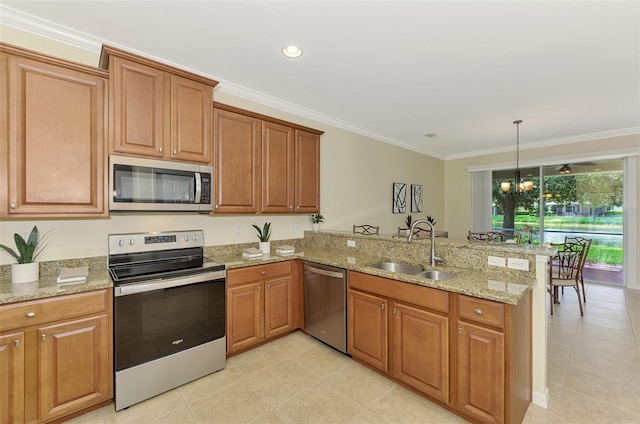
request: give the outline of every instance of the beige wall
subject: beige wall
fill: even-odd
[[[419,154],[346,131],[215,91],[214,100],[325,131],[321,139],[321,212],[326,218],[323,228],[350,230],[353,224],[366,223],[380,225],[383,232],[391,233],[404,223],[404,215],[391,213],[392,183],[423,184],[425,200],[421,216],[432,215],[439,221],[438,227],[444,229],[444,165],[443,161]],[[303,237],[303,231],[312,229],[307,215],[289,215],[211,216],[192,214],[164,214],[130,215],[114,214],[108,219],[83,220],[0,221],[0,243],[13,245],[13,234],[17,232],[26,235],[35,223],[42,232],[51,230],[49,246],[40,259],[44,260],[107,255],[107,234],[125,232],[191,229],[204,229],[206,245],[215,245],[258,241],[250,224],[255,223],[261,226],[266,221],[272,222],[272,240]],[[96,66],[99,55],[70,47],[1,27],[2,41],[45,53]],[[0,264],[10,263],[10,259],[3,255],[0,259]],[[297,225],[298,231],[291,231],[291,224]]]

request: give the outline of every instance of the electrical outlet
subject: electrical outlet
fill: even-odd
[[[488,265],[493,266],[501,267],[505,267],[506,265],[506,259],[502,257],[488,256]]]
[[[355,240],[347,240],[347,246],[350,247],[356,247],[356,243]]]
[[[236,235],[240,235],[241,233],[241,229],[240,225],[236,225],[235,232]]]
[[[291,232],[295,232],[298,231],[298,225],[296,224],[291,224],[290,226],[290,230]]]
[[[354,264],[356,263],[356,259],[352,257],[347,257],[347,262],[350,264]]]
[[[515,258],[508,258],[508,268],[516,269],[520,270],[529,271],[529,260],[525,259]]]

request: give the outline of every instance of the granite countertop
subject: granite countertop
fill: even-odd
[[[90,258],[84,259],[58,261],[50,263],[40,263],[40,277],[38,281],[28,283],[12,284],[9,273],[0,277],[0,305],[5,304],[72,294],[114,287],[106,266],[106,258]],[[89,266],[89,275],[86,282],[58,284],[56,280],[59,273],[59,269],[63,267],[84,266]]]
[[[427,269],[435,269],[455,272],[456,276],[446,280],[439,281],[410,275],[391,272],[368,267],[367,264],[391,261],[381,257],[354,252],[350,253],[330,249],[306,247],[299,247],[293,255],[280,256],[273,253],[265,257],[251,260],[242,258],[242,254],[232,255],[222,255],[211,257],[215,261],[225,264],[227,270],[276,262],[293,259],[302,259],[333,266],[405,282],[467,295],[508,304],[517,304],[528,291],[532,289],[536,282],[535,278],[506,275],[497,273],[483,272],[469,269],[440,265],[434,268],[425,263],[417,263]]]

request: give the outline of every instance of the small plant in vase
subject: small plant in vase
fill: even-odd
[[[270,222],[266,222],[263,226],[263,228],[258,227],[256,224],[252,224],[257,233],[259,240],[259,250],[266,254],[270,253],[270,244],[269,240],[270,238],[271,232],[270,228],[271,224]]]
[[[437,222],[434,218],[429,215],[427,215],[426,220],[434,226],[435,226]]]
[[[319,224],[324,222],[324,218],[320,213],[316,213],[309,216],[309,220],[311,221],[313,229],[313,231],[318,231],[319,229]]]
[[[398,235],[401,236],[408,236],[410,231],[410,228],[413,222],[412,214],[411,216],[410,214],[406,216],[405,221],[405,228],[398,227]]]
[[[19,234],[13,234],[17,252],[8,246],[0,244],[0,249],[6,254],[14,259],[17,263],[11,265],[11,279],[12,283],[21,283],[35,281],[39,279],[39,265],[37,259],[47,245],[43,243],[47,233],[40,237],[37,226],[34,226],[26,240]]]

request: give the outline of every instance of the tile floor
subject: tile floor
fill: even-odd
[[[298,332],[229,359],[225,369],[119,412],[109,406],[74,419],[73,423],[319,423],[464,423],[462,419],[371,371],[305,335]],[[585,316],[580,319],[575,293],[567,289],[549,320],[548,382],[551,398],[549,410],[531,404],[524,423],[640,423],[640,292],[588,284]]]

